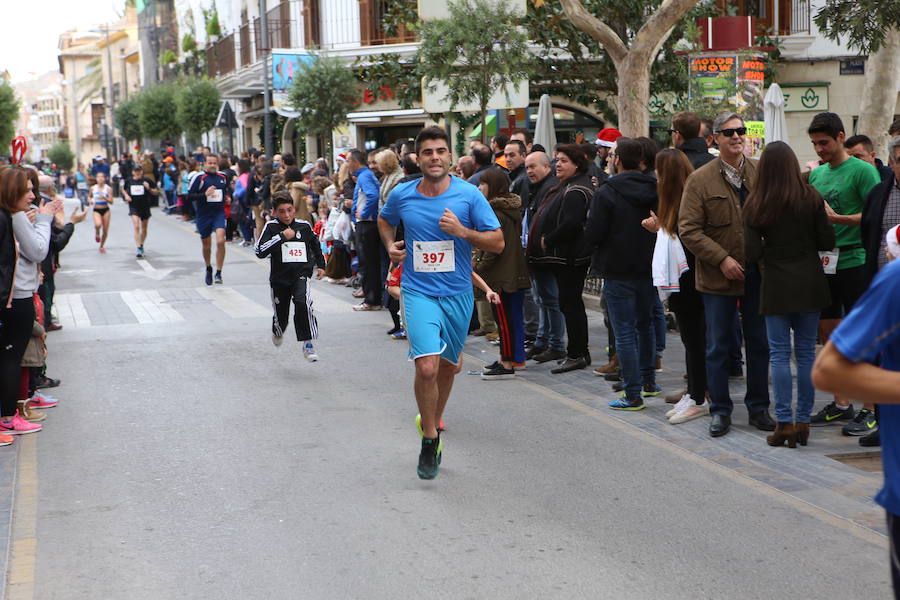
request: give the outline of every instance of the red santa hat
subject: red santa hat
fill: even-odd
[[[600,146],[606,147],[610,148],[614,146],[617,139],[622,137],[622,133],[618,130],[614,128],[603,128],[597,135],[597,139],[595,143]]]
[[[886,233],[886,247],[889,254],[895,259],[900,257],[900,226],[894,226]]]

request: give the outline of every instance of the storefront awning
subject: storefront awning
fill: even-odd
[[[496,115],[492,113],[487,115],[485,123],[486,121],[487,136],[492,137],[496,135],[497,131]],[[481,137],[481,123],[479,122],[469,135],[470,139],[479,138]]]

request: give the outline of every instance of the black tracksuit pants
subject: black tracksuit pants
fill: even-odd
[[[275,313],[273,317],[272,331],[277,336],[283,336],[288,324],[290,305],[294,304],[294,323],[295,331],[298,341],[306,341],[318,338],[317,323],[313,308],[313,303],[310,291],[308,277],[299,277],[291,286],[271,284],[273,306]]]

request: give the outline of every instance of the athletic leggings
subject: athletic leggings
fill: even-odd
[[[272,285],[272,300],[275,313],[273,317],[272,331],[277,336],[282,337],[287,327],[291,302],[294,306],[294,324],[297,341],[305,341],[317,339],[317,323],[313,308],[313,303],[309,287],[309,280],[305,277],[299,277],[292,286],[282,286]]]
[[[0,310],[0,417],[11,417],[16,413],[20,386],[21,362],[31,336],[35,315],[33,297],[12,300],[11,307]]]
[[[501,361],[520,363],[525,363],[524,336],[524,323],[523,306],[525,293],[523,289],[512,293],[500,292],[501,304],[490,304],[495,318],[500,338],[500,347]]]

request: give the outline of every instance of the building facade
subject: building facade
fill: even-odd
[[[858,131],[856,126],[859,116],[862,96],[865,90],[865,76],[868,60],[845,45],[828,40],[818,29],[812,17],[825,5],[826,0],[728,0],[727,4],[735,8],[738,15],[755,17],[760,26],[777,34],[782,56],[776,67],[776,80],[785,92],[789,142],[796,152],[802,164],[817,159],[806,133],[810,120],[816,113],[827,111],[837,113],[843,120],[848,136],[861,133],[871,136],[873,132]],[[893,112],[900,116],[900,89]]]

